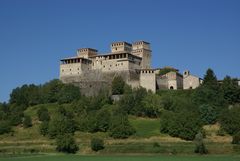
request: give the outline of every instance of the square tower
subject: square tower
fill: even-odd
[[[142,58],[141,67],[143,69],[147,69],[151,68],[151,54],[150,43],[143,41],[136,41],[138,42],[134,42],[132,46],[132,54]]]
[[[98,51],[98,50],[91,48],[81,48],[77,50],[77,56],[79,57],[88,58],[94,56],[96,56]]]
[[[111,45],[111,51],[112,53],[121,52],[131,52],[132,48],[132,44],[125,42],[113,42]]]

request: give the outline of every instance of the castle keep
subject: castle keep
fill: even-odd
[[[198,77],[192,76],[187,70],[183,77],[178,71],[179,70],[169,67],[165,67],[173,69],[169,72],[159,76],[159,72],[164,69],[151,69],[151,62],[152,52],[150,47],[150,43],[143,41],[138,41],[131,44],[126,42],[115,42],[110,45],[111,52],[106,54],[100,54],[96,49],[88,48],[82,48],[77,50],[77,55],[74,57],[66,58],[61,60],[60,69],[60,79],[64,83],[72,83],[80,87],[83,94],[88,95],[93,95],[100,91],[102,88],[110,86],[112,81],[115,76],[121,76],[125,82],[134,88],[137,87],[143,87],[155,93],[157,89],[184,89],[195,88],[200,85],[200,80]]]

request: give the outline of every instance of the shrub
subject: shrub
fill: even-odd
[[[240,144],[240,132],[239,132],[234,135],[233,136],[232,144]]]
[[[0,136],[2,134],[11,132],[11,126],[9,122],[7,121],[0,121]]]
[[[44,136],[46,136],[48,133],[49,127],[49,123],[46,121],[45,121],[41,123],[39,127],[40,134]]]
[[[233,135],[240,131],[240,106],[234,106],[234,107],[230,109],[226,109],[225,112],[224,110],[220,116],[220,120],[221,128],[228,133],[228,134]]]
[[[160,127],[160,131],[164,133],[168,133],[171,136],[175,137],[179,137],[186,140],[193,140],[196,134],[201,130],[201,125],[202,127],[201,121],[199,117],[196,113],[189,111],[183,111],[177,113],[173,112],[164,112],[162,116],[161,117]]]
[[[97,138],[93,138],[91,141],[91,149],[94,151],[98,151],[104,149],[104,141],[101,139]]]
[[[26,128],[33,126],[32,125],[32,120],[30,116],[26,115],[25,117],[24,115],[23,122],[23,127]]]
[[[201,132],[197,134],[196,133],[195,140],[194,138],[196,146],[194,152],[196,153],[203,154],[207,154],[208,152],[204,144],[203,140],[203,136]]]
[[[214,124],[216,122],[217,114],[215,110],[211,106],[207,104],[202,104],[204,105],[200,105],[199,110],[201,119],[204,124]]]
[[[79,148],[74,139],[72,135],[70,134],[67,134],[63,135],[59,135],[57,138],[56,143],[57,145],[56,150],[60,152],[71,153],[76,153],[79,149]]]
[[[117,76],[113,79],[112,84],[112,94],[114,95],[123,94],[124,93],[124,89],[125,83],[121,76]]]
[[[48,114],[48,109],[44,107],[41,107],[37,112],[38,117],[39,121],[49,121],[50,119],[49,112]]]

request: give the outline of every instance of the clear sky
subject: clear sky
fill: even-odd
[[[202,77],[209,66],[215,71],[218,78],[222,79],[225,75],[229,75],[233,77],[240,77],[240,0],[133,0],[0,0],[0,98],[0,102],[9,100],[9,95],[12,89],[27,83],[41,84],[52,79],[59,77],[59,59],[76,55],[76,48],[87,47],[97,48],[102,53],[109,52],[110,48],[110,43],[114,41],[123,41],[132,42],[138,40],[144,40],[151,43],[152,51],[152,61],[153,67],[173,66],[181,71],[188,69],[195,75]]]

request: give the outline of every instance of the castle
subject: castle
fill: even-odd
[[[126,42],[115,42],[110,45],[111,52],[106,54],[99,54],[97,49],[89,48],[82,48],[77,50],[77,54],[75,57],[71,57],[63,59],[61,59],[60,70],[60,80],[64,83],[71,83],[76,85],[80,87],[83,94],[88,95],[93,95],[100,91],[103,88],[111,86],[111,82],[115,76],[121,76],[125,82],[129,85],[134,88],[140,87],[140,86],[152,91],[154,93],[159,89],[193,89],[199,86],[202,81],[199,77],[191,75],[188,71],[184,71],[183,76],[178,70],[171,67],[157,68],[155,69],[151,68],[151,64],[152,52],[150,47],[150,43],[143,41],[138,41],[131,44]],[[164,71],[168,71],[169,72],[160,73]]]

